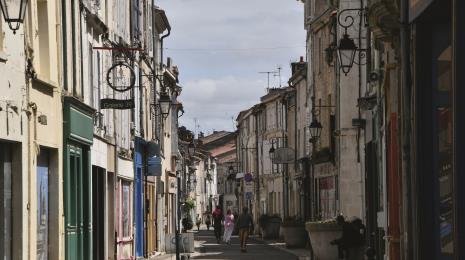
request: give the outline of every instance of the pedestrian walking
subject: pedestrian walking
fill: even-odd
[[[211,218],[209,214],[206,216],[206,218],[205,223],[207,227],[207,230],[209,230],[211,223]]]
[[[231,210],[228,210],[225,218],[224,225],[224,231],[223,240],[228,244],[230,244],[230,240],[234,229],[234,216],[231,212]]]
[[[221,240],[221,233],[223,217],[223,213],[219,206],[216,206],[216,208],[212,214],[213,218],[213,223],[215,236],[217,240],[218,245],[219,244]]]
[[[198,232],[200,230],[201,220],[200,216],[201,215],[197,214],[196,223],[196,225],[198,229]]]
[[[242,252],[246,252],[247,242],[247,241],[250,229],[252,231],[254,226],[252,216],[248,213],[248,209],[249,208],[245,207],[243,209],[243,213],[238,217],[236,225],[238,226],[240,239],[241,251]]]

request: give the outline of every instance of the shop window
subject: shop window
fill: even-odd
[[[318,191],[319,203],[318,201],[319,209],[319,215],[321,219],[325,220],[334,217],[336,212],[335,206],[336,204],[335,180],[333,176],[329,177],[321,178],[318,181]]]
[[[11,252],[12,238],[12,172],[12,164],[11,151],[7,144],[1,143],[0,146],[0,214],[0,258],[8,260],[12,258]]]
[[[49,240],[48,236],[49,232],[49,156],[47,151],[43,149],[39,155],[37,161],[37,179],[36,183],[37,191],[37,259],[48,259],[48,250]]]
[[[122,210],[121,214],[122,224],[122,236],[126,238],[131,236],[131,220],[130,218],[131,206],[130,199],[131,201],[130,190],[130,186],[131,186],[130,182],[126,181],[122,181],[121,183],[122,189]]]

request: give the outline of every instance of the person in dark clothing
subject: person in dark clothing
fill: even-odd
[[[220,208],[220,206],[216,206],[216,208],[212,214],[213,218],[213,223],[215,236],[217,240],[218,245],[219,244],[221,240],[222,228],[223,214]]]
[[[211,218],[209,214],[207,214],[206,218],[205,223],[207,227],[207,230],[209,230],[211,223]]]
[[[350,223],[346,221],[343,216],[337,216],[337,222],[342,228],[342,237],[335,240],[331,241],[331,245],[337,245],[339,259],[349,259],[349,249],[359,246],[360,236],[359,230],[358,230]]]
[[[248,214],[248,209],[249,208],[245,207],[243,208],[243,212],[238,218],[236,224],[239,230],[241,249],[242,252],[246,252],[247,239],[249,234],[249,230],[253,230],[254,225],[253,224],[253,220],[250,214]]]

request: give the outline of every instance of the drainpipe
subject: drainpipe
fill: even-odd
[[[297,91],[297,86],[293,86],[294,88],[294,95],[295,99],[294,108],[294,174],[296,175],[297,166],[298,160],[298,153],[299,151],[297,149],[298,135],[297,114],[298,116],[297,109],[298,100]],[[302,215],[302,203],[303,202],[299,201],[299,213],[300,217],[304,217]],[[300,199],[302,199],[301,196]]]
[[[258,219],[260,216],[260,206],[261,208],[260,202],[261,204],[260,197],[260,182],[259,155],[259,151],[258,147],[259,143],[258,139],[259,133],[259,129],[258,131],[259,123],[258,125],[259,119],[259,113],[257,110],[255,118],[255,143],[256,163],[257,183],[257,190],[256,188],[257,196],[257,213],[255,217]]]
[[[171,32],[171,28],[169,25],[167,28],[168,32],[160,38],[160,68],[163,68],[163,43],[164,39],[168,37],[168,35],[169,37]]]
[[[413,202],[411,194],[412,187],[412,169],[410,156],[412,152],[412,149],[410,145],[411,139],[411,101],[412,95],[410,74],[410,31],[408,18],[409,4],[409,0],[400,0],[400,21],[401,25],[400,34],[401,67],[402,115],[402,133],[402,181],[406,185],[402,185],[404,197],[404,209],[406,209],[405,223],[413,223],[412,216],[415,212],[415,206]],[[407,230],[404,230],[407,234],[404,240],[406,250],[404,258],[407,259],[414,259],[417,254],[413,252],[413,234],[414,224],[407,224]]]

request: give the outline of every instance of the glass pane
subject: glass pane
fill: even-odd
[[[440,53],[439,57],[437,59],[437,90],[440,91],[450,91],[452,84],[452,77],[451,62],[452,50],[451,46],[447,47],[444,51]]]
[[[122,185],[122,211],[123,231],[123,237],[129,237],[130,235],[130,187],[130,183],[123,180]]]
[[[11,229],[12,221],[11,215],[12,206],[11,202],[12,198],[11,182],[12,174],[12,166],[11,151],[8,146],[1,142],[0,149],[0,218],[1,222],[0,225],[0,259],[8,260],[12,259],[11,256],[11,247],[12,227]]]
[[[70,167],[69,176],[69,190],[70,188],[69,194],[70,198],[69,209],[69,217],[68,215],[70,225],[75,226],[76,224],[76,212],[75,210],[77,202],[76,199],[76,194],[75,190],[77,189],[76,186],[77,186],[76,179],[75,161],[76,159],[74,155],[70,155],[69,162],[70,164],[69,169]]]
[[[37,259],[42,260],[48,259],[48,213],[49,209],[48,198],[49,185],[48,184],[49,164],[48,155],[45,150],[41,152],[38,158],[37,171],[37,182],[36,184],[38,197],[37,195]]]
[[[440,204],[439,211],[440,238],[441,252],[446,255],[454,253],[453,246],[453,192],[452,159],[452,113],[450,108],[441,107],[437,109],[438,139],[438,155],[439,160],[438,171]]]
[[[334,177],[327,177],[319,179],[319,191],[320,209],[320,213],[321,219],[325,220],[331,218],[335,216],[335,192]]]

